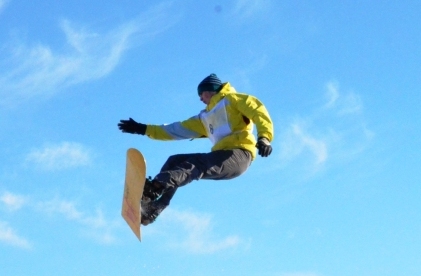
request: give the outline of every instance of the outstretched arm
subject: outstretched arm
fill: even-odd
[[[137,123],[136,121],[131,118],[128,119],[130,120],[120,120],[120,124],[119,122],[118,127],[123,133],[127,133],[136,134],[145,135],[147,126],[146,125],[141,123]]]
[[[180,140],[185,139],[198,138],[206,136],[206,132],[198,116],[194,116],[184,121],[172,123],[173,124],[157,125],[149,125],[138,123],[130,117],[129,120],[120,120],[120,123],[118,125],[119,129],[124,133],[129,133],[136,134],[145,135],[152,139],[167,141],[170,140]]]
[[[169,124],[159,125],[148,125],[147,127],[146,134],[149,138],[153,139],[162,140],[181,140],[186,139],[199,138],[207,134],[198,116],[194,116],[186,120]]]

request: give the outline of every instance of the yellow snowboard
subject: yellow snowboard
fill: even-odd
[[[141,215],[140,204],[144,188],[145,183],[146,171],[146,163],[144,157],[137,149],[131,148],[127,152],[125,182],[123,199],[122,210],[122,215],[125,220],[139,240],[141,242]]]

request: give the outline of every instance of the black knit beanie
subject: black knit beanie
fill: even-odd
[[[216,75],[217,74],[210,74],[210,75],[203,79],[199,84],[197,90],[198,88],[198,94],[200,95],[202,92],[207,91],[212,91],[219,92],[222,86],[222,82],[221,81]]]

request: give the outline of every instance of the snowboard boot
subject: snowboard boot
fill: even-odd
[[[142,211],[141,220],[141,224],[145,226],[149,224],[154,222],[159,215],[168,205],[166,204],[161,203],[158,201],[154,201],[147,204],[143,206],[142,207],[141,213]]]
[[[142,197],[142,204],[146,204],[153,201],[157,200],[163,193],[164,189],[156,186],[154,182],[150,176],[149,176],[145,181],[144,189]]]

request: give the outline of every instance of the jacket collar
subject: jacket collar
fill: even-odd
[[[227,94],[236,92],[234,88],[234,87],[231,86],[229,82],[225,83],[224,83],[219,93],[215,94],[211,99],[209,104],[207,105],[206,110],[207,111],[209,111],[213,109],[218,102],[224,98]]]

